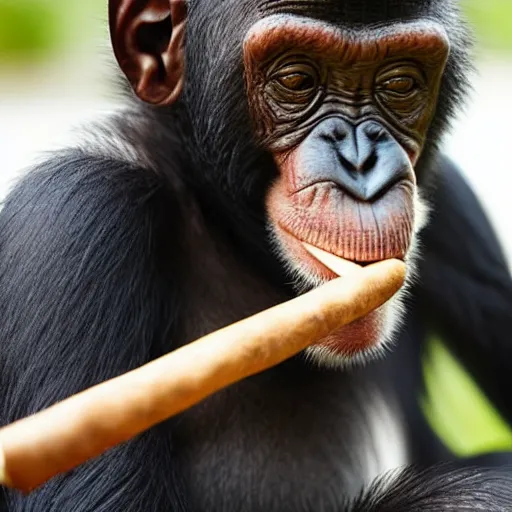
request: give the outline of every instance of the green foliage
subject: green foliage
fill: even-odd
[[[462,4],[467,16],[475,27],[478,39],[485,49],[492,50],[512,52],[512,0],[462,0]]]
[[[0,0],[0,61],[10,60],[16,62],[38,58],[44,58],[54,53],[60,54],[71,48],[78,43],[89,38],[103,28],[102,21],[106,19],[106,12],[107,0]]]
[[[57,46],[59,38],[59,19],[58,12],[50,2],[39,0],[0,0],[0,58],[16,60],[30,56],[36,53],[43,53]]]
[[[460,456],[471,456],[496,451],[505,451],[512,450],[512,430],[458,361],[438,339],[432,339],[424,363],[426,394],[422,401],[423,409],[430,424],[451,451]]]

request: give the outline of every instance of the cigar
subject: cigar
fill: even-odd
[[[378,308],[393,296],[402,285],[405,277],[405,264],[397,260],[387,260],[365,267],[342,278],[334,279],[310,292],[208,335],[126,374],[100,384],[60,402],[45,410],[0,429],[0,484],[28,493],[55,476],[74,468],[198,403],[214,393],[236,382],[270,368],[290,358],[337,329]],[[316,257],[328,267],[335,267],[332,260],[324,261],[321,252]]]

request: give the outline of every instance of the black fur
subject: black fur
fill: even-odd
[[[353,503],[350,512],[437,512],[442,511],[465,512],[480,510],[488,512],[501,512],[510,510],[512,500],[511,473],[504,469],[475,468],[462,470],[454,465],[438,465],[427,468],[413,467],[387,475],[378,480]]]
[[[512,474],[501,467],[512,461],[507,454],[473,462],[480,469],[470,469],[468,461],[452,461],[450,466],[432,466],[451,457],[427,427],[417,403],[422,386],[420,356],[431,327],[441,331],[508,419],[512,419],[507,379],[512,365],[508,345],[512,324],[512,284],[499,245],[476,199],[451,164],[437,155],[436,146],[465,90],[469,39],[451,0],[246,1],[194,0],[190,2],[187,44],[187,84],[181,102],[169,109],[153,108],[134,102],[126,112],[111,119],[107,131],[95,130],[104,143],[61,152],[31,171],[9,195],[0,214],[0,308],[2,313],[0,363],[0,420],[3,425],[41,409],[69,395],[142,364],[200,336],[289,298],[294,293],[266,238],[263,193],[276,172],[270,157],[254,145],[247,111],[240,56],[243,33],[263,12],[291,11],[352,26],[415,18],[440,20],[449,30],[453,45],[436,116],[418,173],[436,213],[423,237],[424,252],[420,280],[411,298],[409,315],[395,352],[385,360],[350,372],[319,370],[298,358],[226,390],[189,411],[48,484],[28,497],[4,489],[2,508],[11,512],[92,512],[293,511],[358,512],[468,510],[504,511],[512,509]],[[384,403],[402,427],[401,440],[413,466],[375,481],[360,494],[368,476],[368,460],[379,451],[370,420]]]
[[[176,295],[178,274],[170,270],[181,263],[172,241],[160,236],[167,228],[179,233],[179,225],[174,206],[164,183],[153,174],[121,163],[77,154],[62,154],[28,175],[7,199],[0,217],[2,351],[0,358],[0,378],[2,393],[2,423],[7,423],[43,408],[71,394],[140,365],[167,351],[178,302]],[[172,439],[158,429],[63,478],[55,480],[39,492],[27,498],[15,493],[8,496],[9,510],[64,511],[159,510],[173,496],[179,511],[179,491],[170,462]],[[130,488],[137,489],[136,493],[125,492]]]

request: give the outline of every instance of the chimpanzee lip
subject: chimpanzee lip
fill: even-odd
[[[348,263],[358,267],[365,267],[370,265],[375,264],[381,261],[385,261],[387,258],[377,260],[367,261],[360,261],[348,259],[338,255],[334,252],[328,251],[322,248],[302,240],[298,239],[306,249],[309,253],[316,257],[316,254],[318,254],[318,249],[322,253],[334,256],[338,260],[342,263]],[[405,262],[405,256],[403,257],[392,258],[394,259],[398,259]],[[320,259],[321,263],[324,262]]]
[[[278,230],[277,235],[285,245],[287,253],[302,266],[312,272],[319,277],[329,280],[338,277],[342,277],[357,270],[358,269],[383,260],[377,260],[358,262],[344,257],[331,250],[321,247],[317,244],[312,244],[306,240],[302,240],[279,223],[277,226]],[[330,262],[325,259],[331,256],[337,259]],[[404,261],[406,255],[396,258]]]
[[[401,256],[397,256],[390,258],[385,258],[377,260],[369,261],[368,261],[346,260],[363,267],[368,266],[374,264],[375,264],[381,261],[385,261],[387,259],[394,259],[398,260],[403,261],[406,259],[404,255],[399,255]]]

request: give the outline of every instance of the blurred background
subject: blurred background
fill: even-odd
[[[63,143],[71,136],[72,127],[109,109],[117,102],[109,78],[111,65],[106,19],[106,0],[0,0],[0,198],[4,195],[20,171],[42,152]],[[478,193],[502,240],[507,255],[512,261],[512,202],[510,198],[512,181],[511,147],[512,141],[512,0],[460,0],[463,10],[475,28],[477,40],[476,56],[477,72],[473,78],[474,92],[466,109],[460,116],[445,144],[447,152],[458,162]],[[424,397],[425,408],[433,424],[448,445],[456,452],[464,455],[495,449],[512,448],[512,433],[442,344],[442,340],[434,340],[425,360],[428,396]]]

